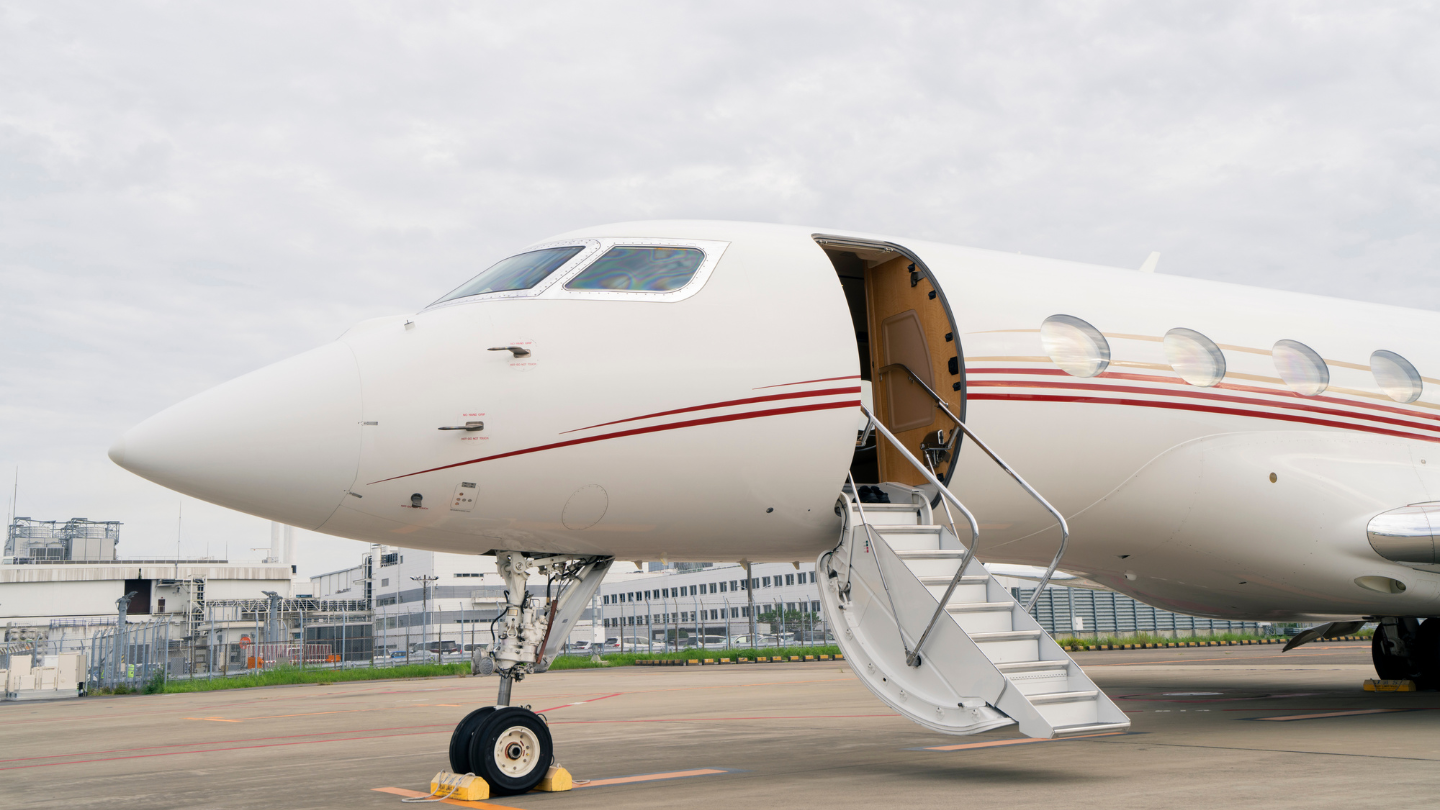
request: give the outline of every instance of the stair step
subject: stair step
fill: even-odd
[[[1012,612],[1013,605],[1005,603],[975,602],[960,602],[947,605],[946,610],[952,614],[963,613],[1002,612]]]
[[[1096,734],[1110,732],[1127,731],[1130,727],[1129,721],[1120,723],[1081,724],[1055,727],[1053,730],[1056,736],[1071,736],[1085,734]]]
[[[971,602],[984,602],[988,597],[987,576],[965,576],[960,579],[950,596],[951,604]],[[953,577],[953,573],[948,576],[917,576],[921,583],[925,585],[934,599],[939,600],[944,597]],[[945,563],[926,563],[927,566],[941,566]]]
[[[1038,705],[1076,702],[1096,699],[1099,694],[1098,690],[1082,690],[1084,691],[1032,694],[1027,696],[1032,704]]]
[[[938,527],[927,525],[898,525],[873,523],[870,528],[883,539],[894,551],[921,550],[938,550],[941,545],[942,530]]]
[[[933,587],[934,586],[948,587],[953,575],[951,576],[922,576],[918,577],[922,584]],[[959,586],[970,585],[984,585],[988,582],[989,577],[985,575],[970,575],[961,577]]]
[[[1008,632],[1014,629],[1013,620],[1013,602],[998,603],[980,602],[960,602],[947,605],[946,610],[967,634],[973,635],[980,633]]]
[[[1070,662],[1062,660],[1015,662],[998,664],[996,668],[1007,675],[1039,671],[1055,670],[1068,672]]]
[[[970,634],[972,639],[978,643],[985,643],[1015,641],[1038,639],[1043,632],[1038,630],[1024,630],[1020,631],[991,632]]]
[[[911,504],[863,504],[864,523],[870,524],[872,528],[913,526],[920,521],[919,506]],[[852,522],[858,526],[860,512],[856,510],[852,502],[851,508]]]
[[[995,664],[997,668],[1020,693],[1027,696],[1039,694],[1052,694],[1061,692],[1070,686],[1070,675],[1069,662],[1062,660],[1049,660],[1047,661],[1025,661]]]
[[[893,552],[903,560],[961,560],[966,553],[961,549],[897,549]]]

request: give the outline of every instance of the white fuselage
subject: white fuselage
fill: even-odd
[[[478,295],[358,325],[334,343],[205,392],[135,427],[111,451],[118,463],[165,486],[245,512],[344,537],[452,552],[526,551],[608,555],[623,559],[807,561],[838,540],[836,500],[855,451],[861,372],[854,328],[835,269],[807,229],[719,222],[647,222],[606,226],[562,235],[546,243],[583,244],[590,253],[612,244],[703,243],[711,259],[696,284],[670,296],[571,292],[560,277],[522,295]],[[1440,613],[1440,574],[1383,559],[1366,542],[1366,523],[1380,512],[1440,497],[1440,381],[1427,379],[1421,398],[1405,405],[1385,396],[1370,374],[1370,353],[1381,348],[1403,355],[1424,375],[1440,369],[1433,313],[898,239],[925,262],[953,312],[964,373],[967,423],[1066,515],[1073,532],[1063,568],[1170,610],[1213,616],[1268,619]],[[981,559],[1047,565],[1059,540],[1052,520],[981,454],[964,444],[951,488],[979,517]],[[1109,340],[1110,366],[1099,377],[1079,378],[1058,369],[1040,344],[1040,323],[1056,313],[1084,319]],[[1219,385],[1202,388],[1183,382],[1167,362],[1160,338],[1176,326],[1198,331],[1224,349],[1227,375]],[[1301,341],[1326,359],[1331,382],[1318,397],[1295,394],[1278,378],[1270,349],[1280,338]],[[1384,593],[1355,584],[1363,576],[1400,581],[1404,592]],[[483,421],[483,430],[438,430]]]

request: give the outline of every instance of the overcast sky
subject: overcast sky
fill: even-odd
[[[838,3],[76,3],[0,2],[0,476],[6,501],[17,464],[21,516],[123,520],[122,555],[174,554],[180,497],[111,465],[104,451],[129,426],[199,390],[332,339],[358,319],[414,310],[521,245],[563,230],[631,218],[728,218],[855,229],[1128,267],[1161,250],[1161,272],[1440,310],[1440,163],[1440,13],[1431,7],[1366,3]],[[267,522],[184,498],[183,554],[257,558],[269,535]],[[302,574],[352,565],[362,546],[306,533]]]

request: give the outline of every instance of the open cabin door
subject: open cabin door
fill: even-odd
[[[918,255],[893,243],[817,234],[814,238],[829,256],[841,281],[850,308],[860,355],[861,379],[870,383],[875,416],[917,457],[931,462],[939,479],[949,484],[960,435],[951,419],[937,405],[934,398],[903,369],[910,369],[961,419],[965,418],[965,380],[958,330],[943,290]],[[907,462],[895,448],[870,436],[864,446],[858,445],[852,472],[857,483],[893,482],[919,487],[926,483],[922,474]]]

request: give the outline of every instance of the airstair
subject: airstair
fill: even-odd
[[[931,481],[933,492],[897,484],[878,485],[891,503],[862,503],[852,484],[847,484],[837,505],[843,522],[840,544],[819,556],[816,569],[826,578],[820,589],[824,610],[840,646],[863,683],[885,703],[912,721],[943,734],[967,735],[1013,724],[1026,736],[1044,739],[1125,731],[1130,721],[973,555],[980,529],[967,509],[872,416],[871,426],[887,437]],[[952,518],[957,510],[969,521],[968,543],[961,543]],[[945,526],[937,522],[931,505],[937,493],[944,508]],[[995,457],[1028,491],[1030,486]]]

